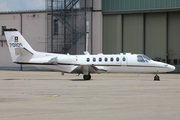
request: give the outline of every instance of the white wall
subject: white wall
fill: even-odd
[[[22,34],[32,47],[34,49],[38,51],[45,51],[45,44],[47,35],[46,30],[47,29],[46,26],[46,14],[44,13],[31,13],[29,14],[23,14],[22,26],[23,26],[22,30]]]
[[[38,51],[45,51],[46,33],[46,21],[45,16],[46,18],[46,13],[23,13],[22,16],[22,34],[24,37],[33,48]],[[0,36],[2,36],[2,30],[1,26],[6,26],[6,28],[15,28],[20,31],[21,31],[21,15],[19,14],[0,14]],[[20,65],[14,64],[11,59],[7,44],[6,42],[0,42],[0,69],[20,69]],[[24,65],[23,68],[25,67]]]

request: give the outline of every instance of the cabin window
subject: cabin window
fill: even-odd
[[[91,61],[90,60],[90,58],[87,58],[87,62]]]
[[[96,58],[93,58],[93,62],[97,61],[96,60]]]
[[[99,62],[103,61],[102,60],[102,58],[99,58]]]
[[[117,56],[116,61],[119,61],[119,57],[118,58]]]
[[[110,61],[113,62],[113,58],[110,58]]]
[[[107,58],[104,59],[106,63],[108,60],[108,58]]]
[[[137,61],[140,62],[145,62],[145,61],[141,55],[138,55],[137,57]]]

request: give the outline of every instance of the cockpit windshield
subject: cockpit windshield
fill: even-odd
[[[151,59],[145,55],[137,55],[137,61],[140,62],[149,62]]]
[[[143,54],[143,58],[146,60],[151,60],[148,56],[144,55]]]

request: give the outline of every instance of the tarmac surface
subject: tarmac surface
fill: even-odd
[[[78,76],[74,74],[65,74],[63,77],[60,72],[24,71],[0,71],[0,120],[171,120],[179,120],[180,116],[180,74],[159,74],[161,81],[153,81],[154,75],[152,74],[92,74],[92,80],[82,80],[82,75]]]

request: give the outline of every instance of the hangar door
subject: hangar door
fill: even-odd
[[[143,33],[144,29],[143,24],[143,14],[130,14],[126,15],[104,15],[103,18],[103,53],[110,53],[108,54],[124,52],[137,53],[144,53],[144,38]]]
[[[103,18],[103,53],[108,54],[112,54],[119,53],[121,52],[122,40],[122,19],[121,15],[104,15]]]
[[[180,42],[180,12],[171,12],[169,13],[168,14],[168,56],[169,60],[168,62],[175,65],[180,65],[180,48],[179,50]]]
[[[166,62],[166,52],[167,30],[167,24],[166,13],[149,13],[151,14],[146,14],[145,19],[145,54],[149,56],[151,58],[159,61],[163,61]]]
[[[144,26],[143,25],[144,21],[143,14],[125,14],[127,15],[123,15],[123,52],[136,53],[144,53],[144,37],[143,35],[144,31],[143,33],[144,29],[143,31]]]

